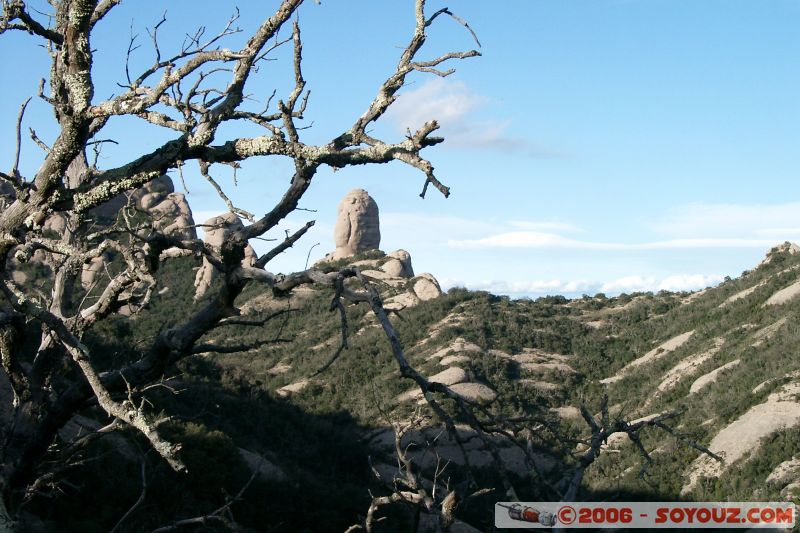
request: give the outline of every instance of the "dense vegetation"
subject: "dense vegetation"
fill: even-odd
[[[187,476],[176,475],[134,435],[104,437],[89,446],[48,496],[33,499],[29,509],[63,531],[108,531],[141,494],[143,472],[148,485],[145,500],[128,518],[120,531],[137,531],[216,509],[248,485],[232,511],[238,522],[257,531],[343,530],[367,511],[370,490],[380,493],[367,458],[392,464],[392,457],[369,442],[391,420],[406,418],[414,409],[414,403],[397,403],[396,397],[412,386],[400,376],[384,336],[363,304],[348,306],[349,348],[324,372],[316,374],[332,355],[340,341],[339,315],[328,311],[331,293],[314,287],[282,298],[247,289],[241,297],[248,318],[275,317],[262,327],[233,325],[216,328],[203,342],[214,345],[252,345],[253,349],[227,354],[209,352],[192,357],[174,368],[171,379],[148,393],[147,399],[170,420],[162,427],[184,445],[182,454],[190,468]],[[800,278],[799,257],[775,253],[770,263],[698,295],[664,293],[585,297],[573,300],[556,297],[517,300],[459,289],[392,316],[410,359],[427,376],[442,370],[428,355],[460,338],[482,348],[461,365],[474,381],[487,384],[500,395],[489,408],[499,416],[514,417],[534,413],[559,424],[561,436],[575,436],[587,430],[583,421],[556,418],[549,408],[585,404],[595,408],[603,391],[609,393],[612,414],[630,419],[650,413],[680,409],[679,429],[702,443],[788,381],[785,376],[800,367],[798,359],[800,300],[777,306],[761,306],[770,295]],[[641,439],[655,460],[641,476],[644,461],[630,445],[621,444],[622,453],[606,453],[589,471],[582,497],[612,499],[678,499],[684,480],[680,474],[698,453],[659,431],[646,430]],[[160,274],[163,290],[137,318],[118,317],[91,332],[93,353],[102,353],[108,366],[134,359],[141,340],[178,321],[194,294],[185,271],[198,265],[189,258],[175,262]],[[797,428],[773,433],[751,459],[740,461],[719,478],[703,481],[689,498],[703,500],[740,500],[781,497],[763,482],[776,465],[800,452]],[[693,379],[683,379],[665,394],[653,395],[665,373],[681,359],[709,348],[717,337],[723,340],[721,350],[692,373],[696,378],[738,357],[741,363],[698,393],[688,394]],[[535,378],[560,385],[545,391],[525,384],[526,369],[497,353],[516,354],[527,349],[570,356],[575,372],[541,371]],[[666,357],[631,372],[606,390],[597,383],[662,341],[694,329],[693,338]],[[554,460],[546,473],[556,481],[574,461],[552,433],[542,432],[535,446]],[[490,495],[461,510],[460,517],[479,527],[491,527],[491,506],[497,498]],[[554,497],[548,489],[522,472],[512,472],[522,499]],[[754,333],[785,318],[779,332],[754,348]],[[91,510],[75,505],[86,493],[103,494],[103,502]],[[496,474],[490,468],[476,474],[482,484],[500,486]],[[760,283],[759,289],[733,303],[719,307],[731,295]],[[447,471],[453,484],[467,480],[466,473],[455,463]],[[402,506],[391,511],[395,526],[411,519]],[[279,389],[307,378],[309,385],[288,395]],[[248,486],[252,468],[273,467],[272,475],[256,476]],[[96,411],[97,423],[108,422]]]

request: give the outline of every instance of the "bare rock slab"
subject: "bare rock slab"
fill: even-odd
[[[353,189],[341,201],[338,208],[338,215],[334,230],[334,239],[336,247],[330,258],[334,260],[350,257],[364,251],[378,249],[380,245],[379,211],[376,203],[366,190],[360,189]]]

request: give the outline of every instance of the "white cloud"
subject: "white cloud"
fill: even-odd
[[[597,284],[582,280],[570,281],[564,281],[556,279],[548,280],[505,281],[497,280],[488,280],[472,283],[466,283],[447,278],[440,281],[441,285],[446,288],[457,287],[466,287],[472,290],[482,290],[497,294],[525,295],[530,294],[570,294],[579,293],[588,290]]]
[[[580,241],[575,241],[553,233],[549,233],[533,231],[517,231],[496,234],[481,238],[475,239],[464,239],[460,240],[452,239],[448,240],[447,245],[453,248],[484,248],[488,247],[507,248],[530,248],[553,247],[575,247],[580,244]],[[593,243],[584,243],[588,245]]]
[[[661,281],[659,285],[659,290],[676,291],[692,291],[701,289],[719,284],[724,280],[724,276],[716,275],[692,274],[694,275],[676,275],[670,276]]]
[[[454,248],[551,248],[597,250],[624,251],[670,249],[729,248],[768,248],[775,245],[776,241],[772,239],[710,238],[677,239],[639,243],[594,242],[590,241],[571,239],[555,233],[536,231],[517,231],[511,232],[499,233],[476,239],[448,239],[447,246]]]
[[[564,222],[550,221],[509,221],[508,224],[513,227],[526,230],[543,231],[551,231],[570,232],[579,231],[581,229],[572,224]]]
[[[671,291],[673,292],[694,291],[718,284],[723,280],[723,276],[699,274],[679,274],[660,279],[650,276],[632,275],[604,282],[581,280],[536,280],[463,282],[452,279],[443,279],[440,284],[447,289],[454,287],[466,287],[472,290],[483,290],[496,294],[502,294],[514,296],[535,296],[560,294],[570,296],[582,294],[594,294],[601,292],[610,295],[616,295],[621,293]]]
[[[403,132],[407,129],[415,130],[431,119],[436,119],[442,127],[451,127],[463,124],[467,115],[478,107],[486,102],[486,98],[474,93],[462,81],[450,81],[443,78],[437,78],[426,81],[419,88],[403,93],[387,111],[384,117]]]
[[[651,227],[660,238],[637,243],[582,240],[569,237],[563,234],[582,230],[567,222],[561,221],[509,221],[504,226],[496,226],[494,231],[476,232],[464,239],[454,234],[447,243],[450,248],[470,249],[493,248],[537,248],[610,251],[635,251],[681,249],[741,249],[745,248],[768,249],[784,241],[800,239],[800,202],[783,204],[763,205],[709,204],[690,204],[673,208],[665,215],[657,218]]]
[[[655,277],[644,277],[635,275],[624,277],[601,284],[599,291],[605,293],[638,292],[642,292],[651,291],[657,284]]]
[[[453,216],[432,215],[421,213],[406,213],[390,212],[381,214],[381,228],[384,235],[402,243],[411,238],[418,242],[428,242],[439,245],[445,236],[452,237],[446,241],[447,247],[459,249],[480,249],[485,248],[526,249],[541,248],[610,251],[628,251],[670,249],[751,248],[768,249],[791,237],[790,232],[796,235],[800,234],[800,228],[769,228],[756,231],[758,238],[685,238],[639,243],[597,242],[570,238],[559,233],[582,232],[581,228],[567,222],[555,221],[536,221],[514,220],[503,223],[492,222]],[[195,221],[198,224],[225,211],[198,210],[193,213]],[[328,225],[318,224],[308,233],[308,238],[323,237],[333,231]],[[281,230],[296,231],[306,220],[283,220]],[[509,227],[521,230],[505,232],[501,230]],[[470,238],[475,235],[489,233],[486,237]],[[198,234],[202,237],[202,228],[198,228]]]
[[[653,277],[633,276],[628,276],[603,283],[600,287],[600,292],[612,294],[638,292],[657,292],[663,290],[675,292],[684,291],[694,291],[718,284],[723,280],[723,276],[717,275],[693,274],[683,275],[673,275],[660,280]]]
[[[435,119],[441,126],[441,133],[447,140],[444,146],[448,147],[488,149],[504,153],[534,157],[553,157],[561,154],[528,139],[518,138],[509,135],[507,131],[512,123],[511,118],[486,120],[478,118],[479,112],[492,104],[489,99],[473,91],[461,81],[454,81],[447,78],[434,78],[426,81],[418,88],[402,93],[387,111],[383,118],[387,121],[400,133],[404,133],[408,130],[415,131],[426,122]]]

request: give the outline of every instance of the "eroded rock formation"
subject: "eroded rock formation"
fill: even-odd
[[[175,192],[173,184],[170,178],[165,175],[155,179],[134,193],[134,197],[140,208],[150,213],[154,220],[155,228],[167,234],[183,239],[192,239],[197,237],[191,210],[183,194]]]
[[[387,255],[388,259],[382,266],[382,270],[391,275],[397,277],[405,277],[409,278],[414,277],[414,272],[411,261],[411,256],[407,251],[400,249]]]
[[[203,223],[204,231],[204,241],[209,245],[216,247],[220,247],[232,232],[242,229],[244,226],[238,216],[230,212],[228,212],[209,219]],[[194,285],[196,289],[195,295],[195,299],[201,298],[212,284],[216,271],[213,265],[204,257],[203,263],[197,272]],[[246,266],[253,266],[257,259],[256,254],[252,247],[248,244],[245,250],[245,257],[241,263]]]
[[[183,194],[174,192],[174,186],[170,176],[162,175],[133,192],[132,197],[133,205],[148,214],[152,219],[154,227],[168,235],[183,239],[195,239],[196,235],[191,209]],[[129,201],[125,195],[120,195],[90,211],[102,221],[113,222]],[[85,289],[89,289],[103,270],[109,258],[102,256],[92,260],[81,272],[81,284]],[[46,221],[44,225],[60,234],[64,230],[66,221],[61,214],[55,213]]]
[[[349,258],[366,251],[377,250],[377,257],[371,256],[352,262],[353,266],[359,267],[365,276],[391,289],[388,293],[383,294],[386,309],[394,311],[416,306],[421,302],[441,296],[442,291],[435,277],[427,273],[415,275],[410,253],[401,249],[382,256],[378,248],[380,244],[380,223],[378,206],[364,189],[353,189],[341,201],[338,208],[338,215],[334,232],[335,250],[317,264]]]
[[[196,239],[196,233],[191,209],[184,195],[175,192],[172,180],[166,175],[162,175],[132,193],[130,199],[124,193],[89,211],[97,225],[103,226],[116,223],[123,208],[130,203],[135,208],[146,213],[152,220],[154,227],[168,235],[183,239]],[[80,281],[84,289],[89,289],[97,279],[98,275],[103,272],[109,258],[104,255],[93,259],[89,264],[84,266],[80,276]],[[67,229],[68,221],[61,212],[54,212],[41,222],[43,228],[55,236],[62,236]],[[10,204],[14,197],[14,190],[7,183],[0,183],[0,211]],[[46,253],[40,249],[33,254],[32,261],[47,262]]]
[[[380,244],[379,211],[376,203],[364,189],[354,189],[343,198],[338,207],[338,216],[334,231],[334,239],[336,248],[329,258],[335,260],[350,257],[361,252],[379,248]]]

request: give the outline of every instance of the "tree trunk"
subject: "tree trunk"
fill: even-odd
[[[14,529],[14,524],[11,518],[8,514],[4,503],[2,498],[0,498],[0,533],[13,533]]]

